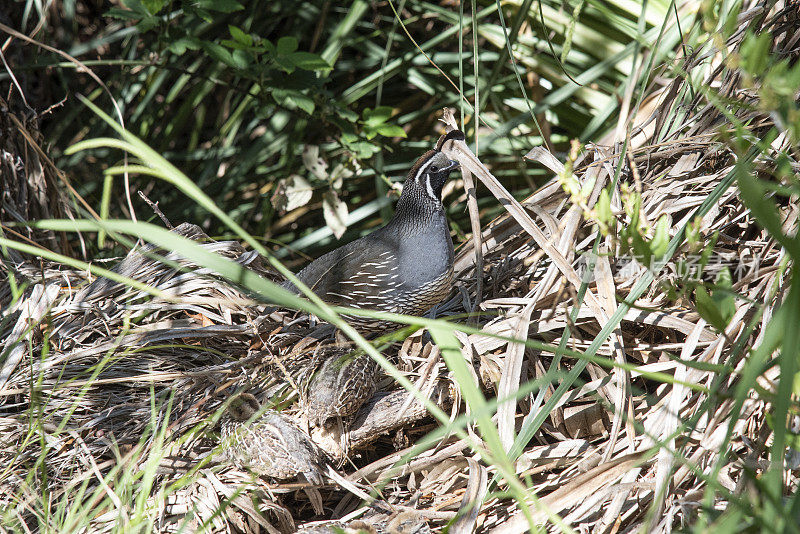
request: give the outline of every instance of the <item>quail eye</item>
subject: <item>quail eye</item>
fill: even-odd
[[[433,166],[430,168],[430,172],[434,173],[438,172],[439,168],[437,166]]]

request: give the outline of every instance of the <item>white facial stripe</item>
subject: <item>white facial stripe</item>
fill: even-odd
[[[431,185],[430,179],[429,175],[426,175],[426,186],[429,197],[434,200],[438,200],[437,196],[435,194]]]
[[[422,175],[426,173],[428,167],[432,164],[433,160],[433,155],[428,161],[421,166],[417,173],[415,177],[418,181]]]
[[[433,162],[433,160],[435,155],[428,159],[428,161],[423,164],[418,171],[415,177],[415,179],[419,181],[422,176],[425,175],[426,189],[429,197],[434,200],[438,200],[438,198],[433,190],[432,186],[430,182],[430,177],[426,173],[428,168]]]

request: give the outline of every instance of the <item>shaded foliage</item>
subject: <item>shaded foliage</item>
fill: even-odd
[[[331,213],[363,207],[344,239],[350,239],[388,217],[387,195],[396,195],[389,182],[403,178],[412,161],[429,146],[440,110],[446,106],[464,108],[467,133],[475,137],[475,114],[449,80],[464,79],[465,98],[473,100],[473,62],[469,60],[473,39],[469,8],[462,20],[457,3],[353,1],[341,4],[329,1],[195,2],[131,1],[109,10],[87,2],[65,2],[50,43],[88,62],[122,104],[127,127],[171,160],[252,233],[313,255],[334,244],[329,231],[298,242],[301,237],[324,225],[323,206]],[[588,134],[613,121],[609,107],[597,114],[605,99],[618,90],[635,35],[636,13],[589,4],[575,20],[559,1],[546,6],[546,27],[537,21],[538,10],[528,2],[506,4],[505,30],[522,56],[523,94],[506,51],[501,22],[493,1],[478,4],[475,17],[481,86],[481,154],[516,196],[529,195],[543,171],[514,162],[509,154],[542,143],[527,107],[534,106],[548,139],[559,149],[568,138]],[[85,76],[77,75],[69,63],[48,68],[48,81],[58,82],[46,104],[65,96],[64,109],[43,123],[59,165],[75,176],[79,190],[95,206],[102,196],[101,168],[118,163],[117,156],[101,152],[59,158],[60,150],[90,133],[97,135],[106,129],[72,95],[82,92],[104,109],[111,109],[108,98]],[[217,221],[167,187],[139,177],[133,186],[159,201],[169,219],[198,221],[213,235],[223,232]],[[300,175],[314,192],[309,202],[286,214],[281,209],[283,181]],[[585,87],[573,84],[549,53],[550,39],[568,72],[579,73],[594,65],[594,74],[580,78]],[[108,198],[112,199],[111,216],[126,215],[122,182],[116,181]],[[317,146],[328,172],[314,172],[302,157],[307,146]],[[459,235],[469,228],[458,196],[448,198]],[[609,17],[621,23],[607,41],[598,34]],[[37,57],[37,67],[62,60],[44,52]],[[464,30],[462,71],[459,67],[459,20]],[[485,219],[499,212],[496,206],[481,200]],[[139,217],[150,217],[150,210],[134,197]]]

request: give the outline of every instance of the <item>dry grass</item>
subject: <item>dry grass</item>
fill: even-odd
[[[684,72],[706,69],[702,83],[690,90],[684,78],[660,79],[640,108],[626,100],[616,136],[585,146],[573,163],[577,180],[591,188],[581,202],[567,194],[557,176],[567,176],[562,164],[538,150],[528,154],[558,175],[519,206],[464,145],[452,151],[510,210],[482,230],[479,256],[472,241],[461,247],[456,266],[460,282],[452,299],[438,307],[438,316],[484,311],[474,322],[482,332],[456,334],[485,396],[501,399],[494,422],[507,452],[521,432],[536,430],[513,465],[544,507],[574,528],[601,532],[645,530],[661,533],[692,522],[709,483],[740,496],[747,483],[744,469],[762,469],[770,429],[765,419],[767,404],[754,389],[739,407],[732,394],[749,349],[762,341],[764,329],[788,286],[784,252],[752,219],[729,180],[737,157],[719,133],[729,122],[701,89],[712,87],[729,112],[756,134],[772,126],[772,119],[755,111],[755,94],[713,54],[683,58]],[[433,426],[419,403],[413,403],[394,421],[381,421],[365,435],[365,422],[380,402],[399,401],[396,382],[382,377],[377,396],[343,434],[313,436],[339,461],[338,470],[358,491],[378,491],[376,504],[365,504],[334,482],[316,490],[259,479],[217,461],[214,425],[225,400],[242,389],[273,397],[298,418],[306,375],[294,371],[335,334],[304,314],[266,308],[204,268],[168,253],[169,266],[146,250],[131,253],[114,270],[166,293],[167,299],[103,279],[89,280],[86,273],[55,264],[39,265],[19,256],[3,263],[3,271],[29,283],[16,301],[9,285],[1,289],[3,360],[0,376],[0,499],[9,525],[64,529],[56,505],[74,506],[88,530],[135,529],[137,517],[158,531],[205,527],[221,531],[288,532],[310,521],[359,519],[396,528],[404,517],[437,530],[458,516],[450,532],[525,532],[529,526],[492,466],[465,440],[444,432],[426,451],[404,456]],[[657,273],[626,261],[617,240],[601,236],[596,264],[587,278],[582,254],[591,251],[599,229],[587,215],[619,170],[619,181],[642,193],[641,214],[650,223],[668,215],[670,238],[680,234],[701,207],[699,231],[707,239],[718,233],[704,281],[713,281],[722,266],[731,268],[736,310],[723,332],[701,319],[689,293],[676,296],[667,289],[686,287],[680,264],[694,253],[685,243]],[[422,331],[385,346],[382,354],[454,419],[465,409],[457,381]],[[271,278],[258,255],[235,242],[213,242],[189,224],[177,230],[242,265]],[[790,10],[766,13],[757,3],[741,16],[773,32],[776,49],[795,37]],[[599,357],[575,359],[497,337],[537,340]],[[620,227],[628,222],[617,186],[611,203]],[[763,372],[758,385],[773,392],[778,366]],[[785,228],[797,225],[798,205],[784,205]],[[726,45],[735,50],[744,36],[745,23]],[[620,313],[623,320],[606,335],[600,331]],[[761,174],[771,176],[769,160],[754,163]],[[518,395],[520,387],[536,380],[543,386]],[[798,486],[795,473],[785,479],[787,491]],[[785,138],[776,139],[773,150],[787,150]],[[721,497],[711,505],[722,509],[732,504]],[[620,153],[627,138],[630,154]],[[591,280],[580,298],[583,280]]]

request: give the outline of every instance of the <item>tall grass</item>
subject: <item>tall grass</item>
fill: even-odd
[[[543,142],[528,110],[531,105],[544,121],[552,146],[565,153],[568,139],[591,136],[614,123],[613,108],[636,52],[639,12],[623,2],[618,5],[589,2],[576,19],[556,1],[543,4],[544,28],[539,20],[538,6],[529,2],[506,3],[505,26],[517,60],[509,62],[504,30],[494,2],[484,2],[463,23],[463,60],[458,56],[459,10],[429,2],[410,1],[391,5],[357,2],[350,6],[316,2],[271,2],[239,9],[233,1],[213,13],[157,2],[131,10],[114,9],[87,42],[76,45],[72,37],[87,20],[74,9],[65,9],[58,44],[68,52],[83,54],[92,49],[106,55],[88,63],[104,80],[125,107],[130,130],[192,177],[193,181],[253,235],[274,241],[274,250],[292,250],[314,256],[337,243],[330,233],[316,233],[314,241],[302,238],[322,226],[322,194],[332,188],[359,217],[349,225],[346,240],[372,227],[387,215],[382,199],[369,184],[401,179],[428,143],[442,107],[465,107],[468,134],[475,139],[474,88],[483,86],[481,119],[488,127],[478,132],[481,156],[519,198],[527,196],[543,177],[540,169],[521,165],[511,154]],[[58,165],[77,177],[78,191],[99,205],[102,187],[111,187],[111,217],[128,216],[119,183],[104,184],[95,179],[97,167],[114,166],[119,154],[93,151],[90,165],[85,152],[61,156],[63,148],[87,136],[97,136],[109,128],[72,98],[57,119],[44,123]],[[339,183],[310,175],[314,195],[309,203],[286,215],[276,212],[270,200],[279,181],[293,173],[309,176],[301,156],[305,145],[317,145],[329,171],[341,164],[357,173]],[[152,181],[135,184],[161,203],[169,219],[202,221],[213,236],[227,231],[191,203],[178,202],[175,190]],[[286,68],[257,50],[268,40],[273,46],[282,38],[294,39],[298,51],[315,53],[332,68],[309,61],[310,70]],[[61,84],[109,110],[108,96],[85,86],[88,81],[74,72],[73,65],[42,56],[38,64],[58,63],[54,72]],[[376,93],[380,93],[380,105],[391,109],[390,124],[402,127],[408,138],[379,135],[371,138],[365,114],[377,104]],[[653,42],[655,23],[665,19],[668,1],[649,2],[642,18],[643,39]],[[477,82],[467,70],[464,96],[444,77],[459,80],[459,64],[465,62],[487,65]],[[457,195],[448,197],[449,212],[464,232],[469,230]],[[500,212],[483,194],[480,199],[484,221]],[[137,212],[147,219],[151,211],[133,195]],[[671,50],[677,38],[674,34],[662,49]],[[380,170],[373,165],[378,152],[383,159]],[[551,45],[560,57],[560,63],[549,54]]]
[[[723,195],[737,186],[755,221],[787,254],[782,268],[791,269],[800,252],[794,227],[786,228],[780,211],[798,194],[795,155],[789,151],[774,159],[770,144],[781,135],[798,144],[796,91],[800,84],[798,64],[771,54],[765,34],[749,36],[723,68],[739,72],[759,95],[759,111],[774,117],[775,125],[760,138],[713,87],[704,87],[694,72],[682,72],[678,57],[688,51],[724,50],[724,39],[734,33],[741,2],[679,6],[665,0],[641,4],[619,1],[479,2],[464,13],[446,3],[391,0],[387,3],[277,2],[243,6],[231,1],[212,8],[157,2],[113,9],[95,33],[83,35],[87,15],[65,1],[60,33],[50,42],[77,57],[93,50],[101,59],[85,63],[100,73],[124,109],[127,131],[99,111],[111,107],[107,97],[59,59],[42,54],[34,66],[54,65],[57,79],[72,91],[86,95],[89,109],[74,98],[42,125],[57,163],[73,176],[77,191],[103,218],[95,218],[76,201],[77,221],[40,221],[33,226],[67,232],[106,233],[86,259],[118,253],[129,246],[128,235],[182,254],[265,302],[305,310],[333,323],[382,365],[386,373],[425,402],[441,427],[420,443],[420,449],[451,433],[464,440],[495,476],[481,500],[510,496],[526,518],[523,528],[535,529],[542,506],[514,463],[567,393],[584,384],[590,362],[623,373],[637,372],[658,386],[685,387],[698,394],[697,413],[666,435],[656,435],[614,404],[617,432],[623,424],[654,442],[649,455],[669,454],[669,472],[685,466],[702,482],[702,503],[686,522],[697,531],[798,530],[793,454],[798,445],[796,389],[800,303],[795,284],[785,287],[756,349],[749,351],[760,314],[728,341],[734,347],[720,363],[708,365],[713,378],[701,385],[597,355],[638,299],[657,284],[654,273],[642,275],[582,351],[567,348],[576,331],[569,324],[554,344],[522,339],[515,341],[553,356],[545,379],[521,383],[505,397],[487,398],[462,352],[460,332],[476,334],[482,330],[444,321],[373,314],[428,328],[465,400],[467,415],[453,419],[433,404],[380,352],[319,299],[297,299],[258,275],[150,224],[130,221],[118,174],[132,172],[134,186],[156,200],[171,221],[199,221],[210,234],[237,238],[273,261],[274,268],[291,276],[273,254],[293,261],[337,245],[334,225],[325,222],[323,206],[331,196],[347,203],[350,216],[345,241],[376,227],[387,214],[384,194],[429,144],[441,107],[462,108],[465,131],[483,161],[517,198],[528,197],[544,179],[544,170],[523,164],[517,155],[538,144],[552,147],[559,159],[568,161],[569,139],[594,140],[604,133],[622,146],[615,161],[611,196],[617,187],[633,134],[617,116],[635,117],[661,77],[684,76],[692,83],[666,112],[655,141],[673,139],[687,108],[717,107],[734,127],[719,140],[738,156],[735,166],[656,254],[666,262],[690,246],[692,222],[709,214]],[[27,446],[38,443],[25,485],[32,493],[17,496],[1,516],[6,528],[23,529],[33,515],[40,530],[74,531],[105,517],[116,531],[154,530],[153,508],[199,476],[196,468],[167,487],[157,486],[158,468],[168,455],[169,403],[163,406],[153,392],[151,427],[139,446],[118,454],[119,466],[94,465],[67,490],[50,491],[43,466],[68,436],[81,446],[65,420],[50,421],[31,396]],[[755,398],[769,405],[769,464],[760,477],[745,469],[734,491],[718,480],[732,453],[730,443],[746,402]],[[713,466],[699,466],[682,452],[679,441],[692,439],[700,420],[713,420],[717,406],[734,402]],[[694,289],[693,303],[705,321],[724,331],[730,319],[724,296],[744,297],[719,281]],[[313,191],[310,199],[284,214],[272,205],[282,180],[293,174],[305,176]],[[513,432],[511,448],[501,438],[498,405],[530,395],[532,407]],[[132,284],[136,282],[2,236],[0,244]],[[454,189],[447,199],[456,237],[471,232],[463,207],[466,197]],[[642,530],[658,524],[668,488],[660,486],[661,496],[650,499]],[[478,203],[483,224],[505,211],[492,196],[481,194]],[[586,302],[587,282],[577,289],[569,317],[574,324]],[[630,240],[655,246],[654,229],[634,225]],[[303,150],[316,145],[327,168],[315,173]],[[757,383],[765,368],[780,368],[780,380],[768,388]],[[544,503],[544,515],[563,532],[571,528]],[[765,177],[756,160],[775,160],[776,174]],[[46,335],[40,354],[28,351],[30,361],[48,358]],[[136,203],[139,219],[152,218],[146,205]],[[702,73],[714,68],[710,57],[694,67]],[[598,232],[590,247],[597,253],[605,237]],[[135,159],[123,167],[122,150]],[[735,371],[737,382],[725,381]]]

